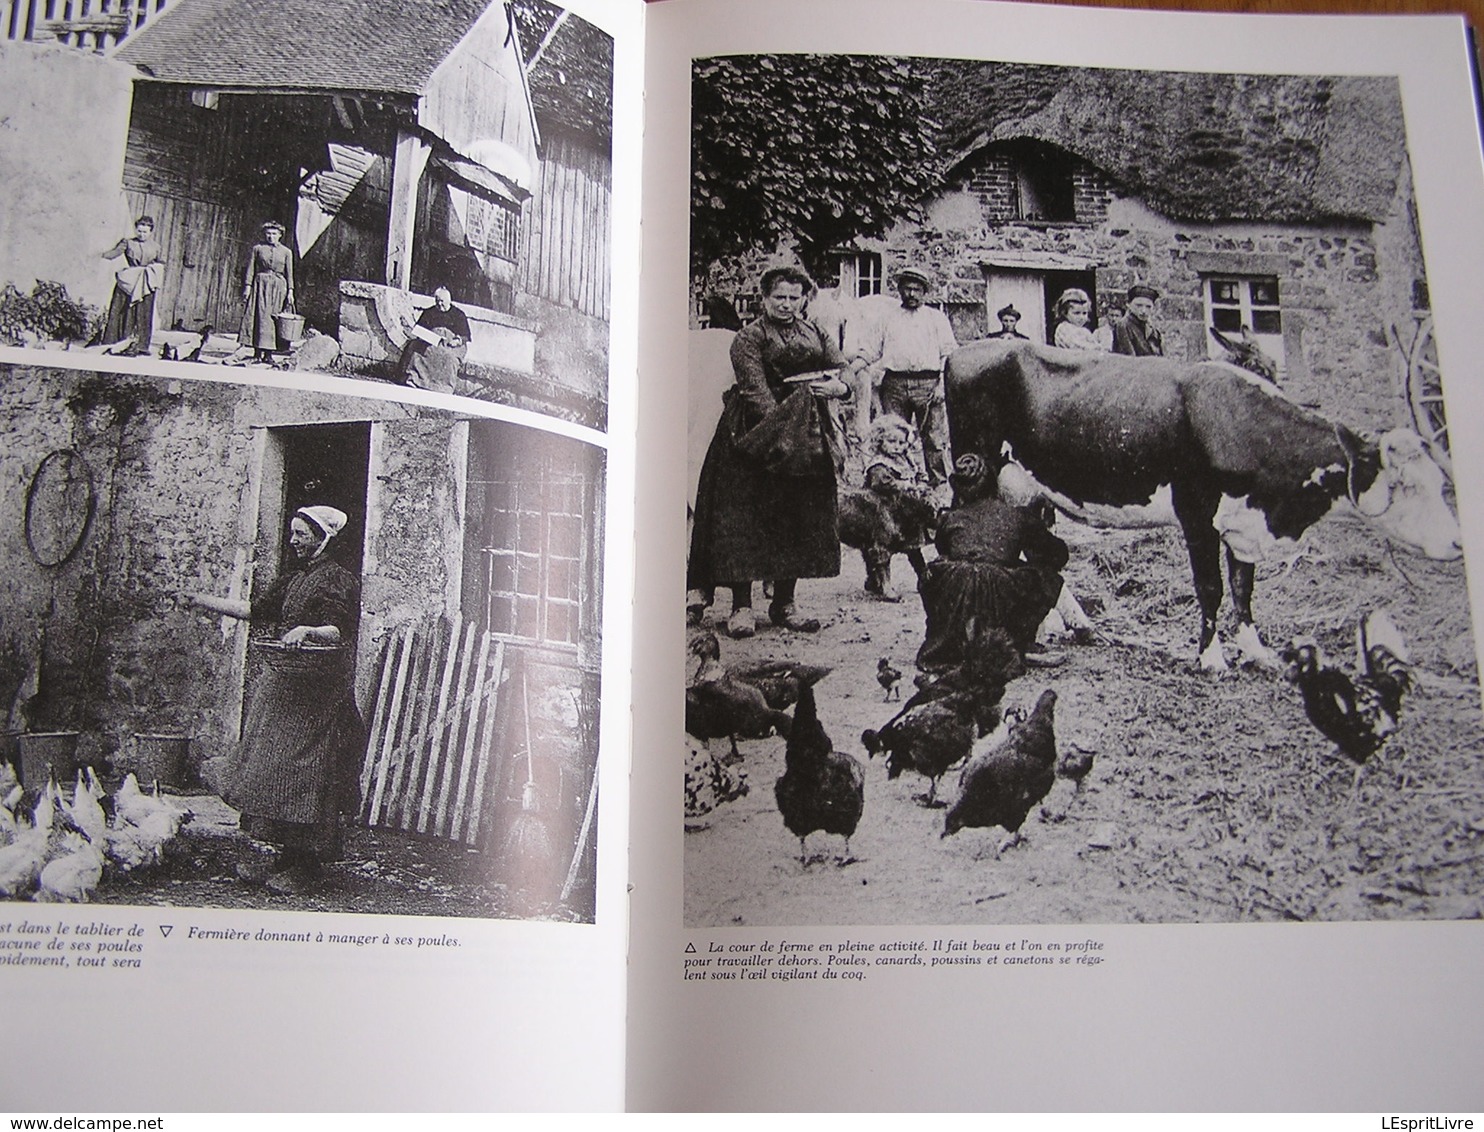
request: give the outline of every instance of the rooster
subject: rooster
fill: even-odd
[[[806,839],[810,833],[818,831],[843,836],[846,854],[838,863],[850,864],[849,840],[856,830],[864,809],[864,773],[859,761],[847,753],[836,751],[818,718],[813,687],[806,686],[801,692],[785,750],[785,771],[775,784],[775,798],[786,828],[800,840],[801,864],[807,865]]]
[[[1356,636],[1356,670],[1353,676],[1327,663],[1316,641],[1310,637],[1295,637],[1280,655],[1288,664],[1286,678],[1299,688],[1309,721],[1356,765],[1353,787],[1358,790],[1361,772],[1369,758],[1381,749],[1398,728],[1403,698],[1414,685],[1406,642],[1389,614],[1381,608],[1362,618]]]
[[[1055,690],[1043,691],[1029,716],[1011,726],[1003,742],[976,752],[960,775],[960,794],[946,814],[942,837],[948,837],[964,827],[1002,827],[1010,834],[998,851],[1023,840],[1020,830],[1028,813],[1046,797],[1054,786],[1057,755],[1054,731]]]

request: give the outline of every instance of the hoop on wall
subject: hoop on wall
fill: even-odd
[[[96,496],[92,472],[85,458],[74,449],[54,450],[43,459],[33,475],[27,490],[25,512],[25,538],[33,560],[45,567],[59,567],[71,559],[80,547],[89,529],[96,505]]]

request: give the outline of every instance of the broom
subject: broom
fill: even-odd
[[[521,677],[523,714],[527,763],[527,780],[522,788],[521,811],[507,832],[503,846],[507,875],[517,887],[529,890],[540,888],[555,851],[550,834],[543,819],[539,815],[539,802],[534,774],[527,672],[523,663]]]

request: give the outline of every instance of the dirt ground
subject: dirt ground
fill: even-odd
[[[1057,689],[1056,740],[1095,751],[1095,764],[1079,793],[1062,780],[1022,829],[1027,841],[996,856],[1003,829],[968,829],[942,840],[944,810],[921,804],[927,781],[911,772],[889,782],[881,759],[868,759],[859,736],[894,715],[874,677],[883,655],[904,671],[903,693],[909,695],[924,619],[905,558],[894,563],[900,604],[867,600],[859,556],[848,550],[840,578],[800,582],[799,606],[827,622],[816,638],[764,629],[751,641],[722,640],[723,661],[791,657],[834,667],[817,688],[819,715],[836,748],[854,754],[866,768],[865,812],[844,865],[840,837],[811,834],[807,866],[775,807],[773,787],[783,768],[783,739],[741,742],[750,793],[686,824],[685,915],[687,926],[1180,922],[1477,918],[1484,914],[1484,729],[1462,563],[1433,563],[1393,551],[1356,521],[1332,518],[1311,531],[1298,558],[1259,568],[1254,612],[1266,642],[1277,648],[1296,632],[1315,635],[1331,660],[1352,668],[1356,621],[1364,611],[1384,605],[1392,611],[1410,646],[1419,684],[1405,704],[1400,731],[1371,762],[1354,794],[1351,765],[1307,722],[1297,690],[1276,673],[1248,667],[1213,676],[1195,670],[1197,617],[1184,545],[1175,530],[1095,531],[1063,522],[1057,530],[1073,547],[1067,577],[1104,639],[1091,645],[1057,644],[1069,657],[1062,668],[1032,671],[1009,686],[1004,703],[1029,708],[1044,687]],[[956,769],[943,778],[939,798],[956,794]]]
[[[277,895],[262,885],[247,884],[236,875],[237,864],[255,859],[264,849],[236,830],[236,813],[211,794],[176,795],[176,802],[193,812],[161,866],[129,874],[108,873],[92,897],[92,903],[102,904],[358,913],[362,914],[534,919],[592,922],[592,883],[578,883],[566,904],[557,899],[562,878],[542,878],[541,885],[522,885],[523,878],[507,875],[493,854],[444,841],[419,838],[393,831],[358,827],[347,831],[343,859],[326,866],[319,890],[294,897]]]

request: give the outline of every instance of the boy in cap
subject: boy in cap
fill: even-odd
[[[1112,321],[1113,335],[1112,352],[1135,356],[1164,356],[1162,333],[1150,321],[1159,292],[1146,284],[1137,284],[1129,289],[1126,315]]]

